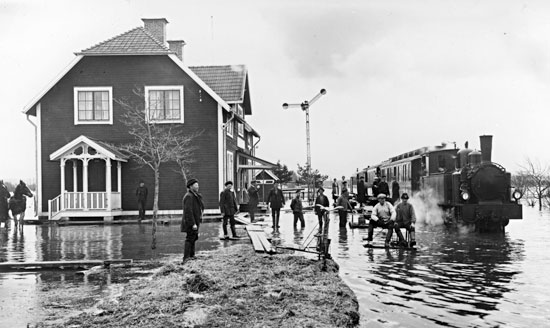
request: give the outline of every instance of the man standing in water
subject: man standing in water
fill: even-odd
[[[251,224],[255,222],[255,214],[257,210],[258,203],[259,201],[258,190],[256,186],[257,180],[252,180],[251,185],[247,190],[249,198],[248,206],[248,210]]]
[[[388,229],[385,241],[385,247],[389,247],[394,227],[396,216],[396,212],[392,204],[386,201],[386,195],[382,193],[377,196],[379,203],[374,206],[369,223],[368,231],[367,246],[369,245],[373,238],[373,231],[375,227],[379,227],[384,229]]]
[[[273,224],[273,229],[276,229],[280,227],[279,224],[280,210],[285,204],[284,196],[280,187],[280,182],[276,182],[274,187],[270,192],[267,199],[267,205],[271,208]]]
[[[202,220],[202,214],[204,210],[204,205],[202,201],[202,196],[198,193],[199,189],[199,184],[197,179],[190,179],[186,185],[188,190],[183,199],[183,214],[181,228],[181,232],[186,232],[186,237],[185,241],[183,262],[184,262],[195,256],[195,243],[198,238],[199,227]]]
[[[138,214],[139,212],[138,221],[141,222],[144,218],[145,220],[145,208],[148,194],[148,190],[146,186],[145,185],[143,180],[141,180],[140,179],[138,188],[136,190],[136,194],[138,205]]]
[[[301,198],[301,190],[297,190],[295,198],[291,201],[290,207],[293,212],[294,218],[294,227],[296,230],[298,220],[300,221],[301,229],[305,228],[305,222],[303,214],[303,206]]]
[[[328,198],[324,194],[324,189],[325,188],[321,187],[318,190],[318,195],[315,201],[315,213],[317,214],[319,225],[319,232],[323,232],[323,216],[328,207],[330,206]]]
[[[336,178],[333,179],[332,188],[332,196],[334,204],[335,204],[338,198],[340,193],[339,192],[339,186]]]
[[[238,238],[235,228],[235,221],[234,214],[238,212],[238,207],[235,195],[233,191],[232,192],[233,182],[228,180],[225,184],[225,189],[220,194],[220,198],[219,202],[220,210],[223,216],[223,221],[222,225],[224,234],[224,239],[229,239],[227,228],[227,224],[229,220],[229,222],[233,238]]]

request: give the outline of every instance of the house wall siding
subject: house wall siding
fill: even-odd
[[[58,196],[60,192],[60,168],[59,161],[49,161],[50,154],[81,135],[113,144],[127,143],[133,140],[127,131],[127,127],[121,122],[123,109],[117,102],[113,100],[113,125],[74,125],[73,90],[74,86],[111,86],[113,90],[113,98],[130,102],[137,102],[139,98],[132,92],[137,88],[142,90],[149,85],[184,85],[184,123],[177,126],[189,133],[203,131],[195,141],[198,148],[194,153],[195,161],[191,167],[191,176],[199,180],[205,206],[210,209],[217,208],[218,198],[218,187],[217,132],[217,102],[187,75],[167,56],[89,56],[82,59],[40,100],[42,111],[42,142],[41,147],[43,188],[42,206],[46,212],[48,200]],[[140,167],[131,159],[122,165],[122,209],[127,210],[137,210],[135,191],[140,179],[143,179],[149,189],[148,208],[152,209],[154,190],[154,173],[149,167]],[[161,166],[160,180],[159,209],[164,210],[181,209],[181,201],[186,189],[181,175],[177,171],[177,165],[169,163]],[[68,178],[66,190],[72,190],[72,178]],[[105,179],[104,174],[99,177],[90,176],[90,179]],[[67,165],[66,170],[72,170],[72,165]]]

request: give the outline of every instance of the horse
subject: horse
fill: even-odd
[[[12,214],[16,228],[18,224],[22,227],[26,209],[26,198],[25,196],[29,197],[33,197],[32,193],[25,183],[21,179],[20,182],[16,187],[13,195],[9,201],[9,211],[10,209]]]

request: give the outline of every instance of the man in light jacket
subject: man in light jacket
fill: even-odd
[[[396,217],[396,212],[392,204],[386,201],[386,194],[381,193],[377,196],[379,203],[374,206],[369,223],[367,243],[369,245],[372,240],[373,236],[373,231],[375,227],[379,227],[384,229],[388,229],[385,242],[385,247],[389,247],[395,223]]]

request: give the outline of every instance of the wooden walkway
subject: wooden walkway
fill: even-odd
[[[248,224],[246,227],[247,232],[253,245],[255,252],[263,252],[271,254],[277,253],[275,247],[271,244],[267,238],[266,234],[264,231],[262,226],[252,224]]]
[[[133,259],[115,259],[113,260],[86,260],[64,261],[53,261],[31,262],[0,262],[0,271],[9,271],[32,270],[40,270],[56,268],[60,269],[63,268],[76,268],[96,266],[103,266],[107,267],[111,264],[117,264],[132,263]]]

